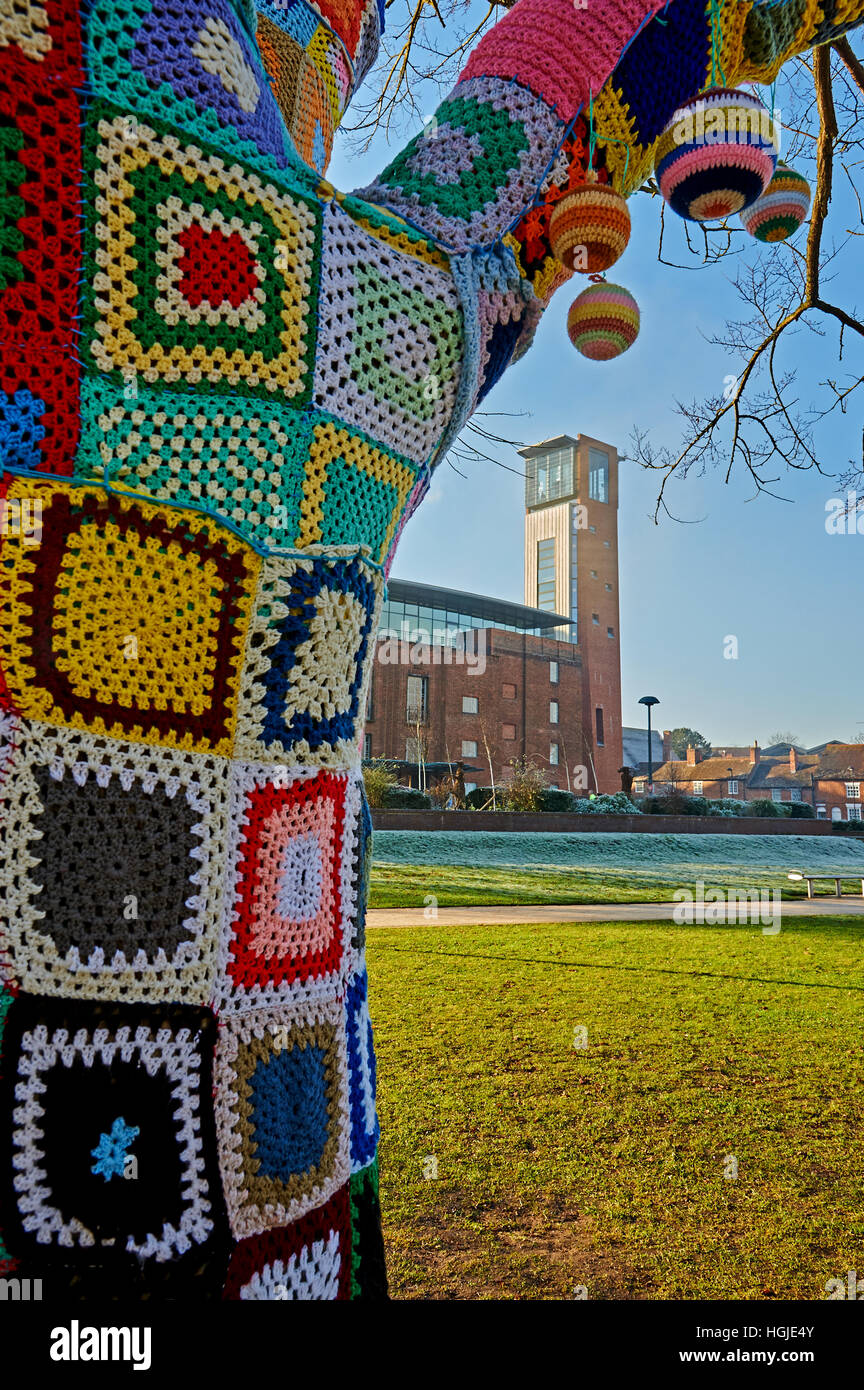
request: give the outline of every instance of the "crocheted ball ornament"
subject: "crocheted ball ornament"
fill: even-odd
[[[585,185],[568,193],[556,203],[550,219],[549,236],[553,255],[570,270],[588,274],[600,273],[610,268],[620,257],[628,244],[630,233],[630,216],[626,201],[615,189],[592,180],[590,175]]]
[[[808,214],[811,198],[809,184],[805,178],[780,160],[774,175],[762,196],[741,215],[741,223],[748,233],[762,242],[772,243],[785,240],[801,226]]]
[[[763,194],[773,175],[777,159],[777,137],[768,112],[757,99],[742,91],[713,88],[678,108],[658,141],[655,169],[662,195],[675,212],[686,219],[701,222],[722,219],[749,207]]]
[[[632,345],[638,335],[640,323],[640,312],[634,297],[622,286],[604,282],[588,286],[572,304],[568,313],[567,328],[572,343],[583,356],[592,360],[610,360],[622,354]]]

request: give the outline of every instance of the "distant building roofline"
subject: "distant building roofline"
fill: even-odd
[[[490,628],[502,623],[524,630],[558,628],[571,625],[572,619],[563,615],[488,596],[454,590],[438,586],[391,578],[388,584],[388,599],[393,601],[446,610],[488,620]]]
[[[528,459],[555,449],[559,449],[567,446],[578,447],[578,439],[568,435],[560,435],[531,446],[517,450],[518,454],[524,458]]]

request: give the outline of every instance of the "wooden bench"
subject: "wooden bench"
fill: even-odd
[[[786,876],[792,881],[806,881],[808,899],[813,899],[815,895],[813,887],[814,882],[823,880],[828,881],[834,881],[836,886],[836,897],[840,898],[844,896],[842,889],[842,879],[847,878],[858,878],[860,874],[810,874],[798,872],[791,872]],[[861,879],[862,890],[861,895],[864,899],[864,875]]]

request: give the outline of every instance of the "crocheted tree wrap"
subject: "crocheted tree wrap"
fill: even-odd
[[[382,591],[400,533],[463,421],[529,343],[551,293],[569,274],[550,252],[549,223],[554,205],[585,180],[593,104],[597,185],[626,194],[640,182],[671,113],[710,83],[708,17],[694,0],[650,0],[520,0],[478,46],[453,94],[368,191],[342,196],[321,178],[342,113],[376,54],[384,9],[366,0],[104,0],[17,0],[0,17],[0,866],[7,906],[0,946],[0,1269],[43,1279],[44,1296],[269,1299],[383,1298],[387,1294],[378,1195],[376,1068],[369,1017],[364,922],[371,830],[358,764],[363,716]],[[753,7],[747,1],[722,12],[722,63],[727,82],[769,78],[783,59],[858,22],[864,0],[839,0],[830,13],[805,0]]]

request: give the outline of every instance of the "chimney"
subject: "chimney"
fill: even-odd
[[[790,747],[789,762],[790,772],[795,774],[798,770],[798,756],[797,751],[794,747]]]
[[[689,746],[687,750],[687,765],[694,766],[701,762],[701,749],[696,749],[691,746]]]
[[[671,761],[671,730],[664,730],[662,736],[662,756],[664,764]]]
[[[755,743],[749,747],[749,757],[751,764],[755,765],[759,763],[760,759],[760,752],[758,742],[753,742]]]

